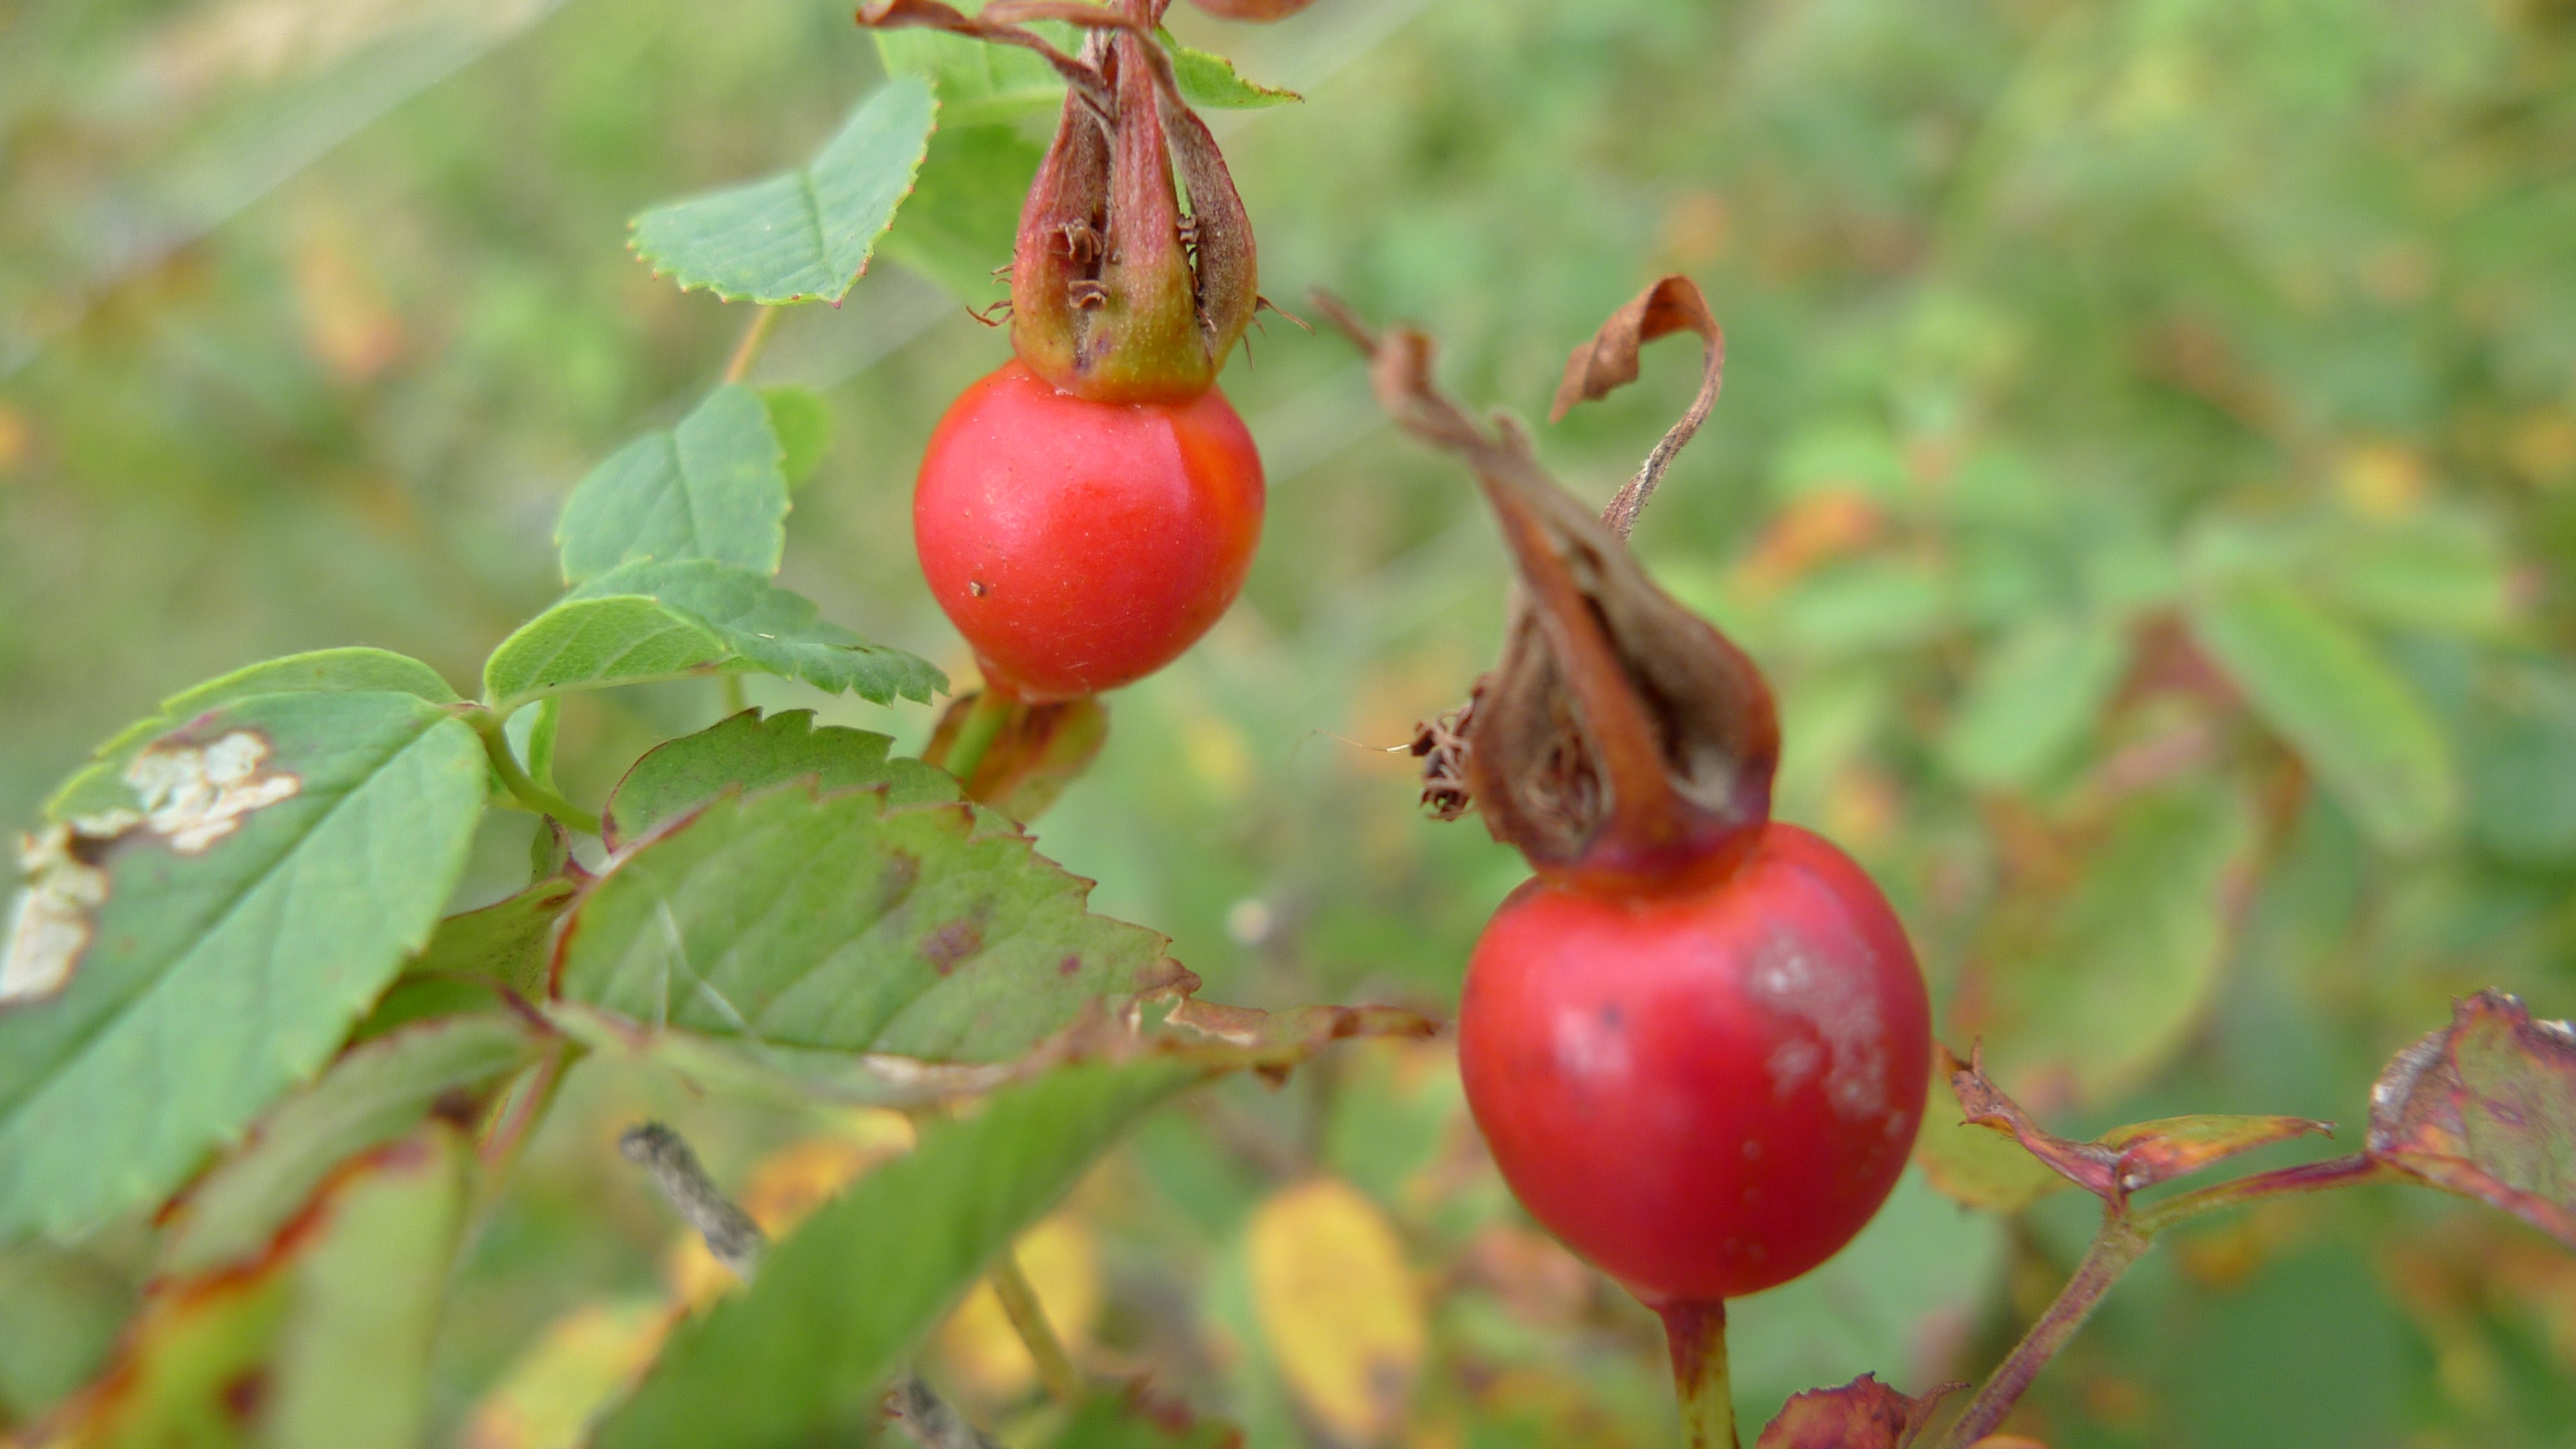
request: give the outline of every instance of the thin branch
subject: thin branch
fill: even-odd
[[[599,817],[578,807],[558,793],[535,782],[518,761],[508,741],[503,721],[493,710],[477,706],[466,710],[464,716],[482,739],[493,768],[516,803],[535,813],[550,817],[592,836],[600,836],[602,828]]]
[[[758,307],[728,362],[722,378],[723,383],[729,385],[743,381],[775,325],[782,308],[776,306],[764,305]]]
[[[994,1261],[988,1274],[1007,1319],[1029,1352],[1049,1395],[1067,1406],[1078,1403],[1084,1395],[1083,1378],[1049,1321],[1042,1304],[1011,1248],[1005,1248]]]
[[[2270,1170],[2173,1196],[2137,1213],[2131,1223],[2140,1234],[2152,1236],[2190,1218],[2269,1197],[2327,1190],[2369,1182],[2402,1180],[2405,1176],[2363,1152],[2348,1156]]]
[[[2150,1240],[2107,1209],[2104,1227],[2062,1292],[1981,1388],[1943,1439],[1943,1449],[1965,1449],[1995,1431],[2053,1356],[2068,1342],[2122,1274],[2146,1252]]]
[[[668,1203],[703,1239],[711,1255],[746,1283],[751,1283],[769,1239],[757,1223],[716,1186],[685,1139],[667,1125],[646,1121],[622,1134],[619,1144],[622,1154],[645,1167]],[[1000,1449],[911,1369],[899,1369],[888,1387],[887,1409],[911,1438],[925,1449]]]

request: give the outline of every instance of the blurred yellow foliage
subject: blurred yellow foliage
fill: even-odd
[[[1040,1222],[1017,1242],[1015,1253],[1057,1336],[1071,1354],[1087,1342],[1103,1296],[1097,1247],[1087,1227],[1068,1213],[1060,1213]],[[1010,1323],[991,1283],[980,1281],[938,1332],[937,1345],[956,1378],[979,1395],[995,1401],[1017,1397],[1036,1384],[1037,1368]]]
[[[1247,1251],[1257,1322],[1282,1376],[1307,1412],[1341,1443],[1382,1443],[1403,1419],[1415,1375],[1422,1362],[1426,1335],[1423,1305],[1393,1228],[1375,1204],[1343,1181],[1322,1178],[1282,1190],[1260,1205],[1247,1228]]]
[[[459,1436],[459,1449],[570,1449],[580,1443],[592,1415],[647,1369],[681,1310],[659,1299],[629,1300],[582,1306],[552,1323],[489,1396],[476,1406]]]

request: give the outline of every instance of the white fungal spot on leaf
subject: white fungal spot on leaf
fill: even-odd
[[[145,826],[182,854],[196,855],[237,829],[242,817],[295,795],[301,787],[300,777],[284,772],[262,774],[261,767],[271,750],[267,739],[252,730],[235,730],[204,746],[160,744],[142,752],[127,769],[124,778],[141,800]]]
[[[73,826],[56,824],[39,834],[20,836],[19,863],[27,882],[13,900],[5,946],[0,948],[0,1007],[48,997],[63,986],[93,934],[92,913],[107,900],[107,872],[72,855]]]
[[[206,745],[162,743],[138,753],[122,775],[142,807],[81,816],[20,839],[19,864],[25,883],[12,900],[5,942],[0,942],[0,1008],[49,997],[64,987],[94,936],[96,913],[108,900],[111,878],[101,861],[107,847],[139,829],[164,840],[179,854],[197,855],[236,830],[247,815],[297,794],[302,782],[294,773],[262,771],[271,747],[256,731],[235,730]]]

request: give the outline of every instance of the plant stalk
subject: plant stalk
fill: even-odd
[[[1056,1334],[1013,1249],[1005,1248],[993,1261],[988,1276],[1009,1322],[1030,1354],[1041,1380],[1051,1397],[1068,1406],[1080,1402],[1084,1392],[1082,1375]]]
[[[1686,1449],[1738,1449],[1725,1331],[1726,1316],[1723,1300],[1679,1302],[1657,1306],[1666,1329]]]
[[[537,814],[552,817],[577,830],[597,837],[602,832],[599,817],[573,804],[558,793],[535,782],[518,761],[508,741],[502,719],[492,710],[478,706],[467,711],[465,717],[484,742],[488,759],[515,802]]]
[[[1943,1449],[1963,1449],[1994,1432],[2052,1357],[2069,1341],[2115,1283],[2145,1252],[2151,1239],[2117,1213],[2106,1211],[2104,1226],[2064,1289],[1977,1393],[1943,1440]]]
[[[1017,702],[988,685],[978,693],[948,747],[935,758],[926,758],[926,762],[946,770],[963,785],[969,782],[1013,715]]]
[[[743,381],[774,327],[781,309],[775,306],[759,306],[727,363],[722,379],[728,385]]]
[[[740,714],[748,708],[747,691],[742,677],[739,673],[726,672],[718,676],[722,713],[727,719]]]

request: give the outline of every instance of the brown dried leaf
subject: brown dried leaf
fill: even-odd
[[[1946,1382],[1921,1397],[1909,1397],[1876,1380],[1872,1374],[1865,1374],[1841,1387],[1805,1391],[1790,1397],[1779,1415],[1762,1431],[1755,1449],[1907,1449],[1943,1399],[1966,1385]]]
[[[2456,1003],[2453,1024],[2424,1037],[2394,1060],[2373,1089],[2367,1155],[2438,1188],[2485,1201],[2576,1249],[2576,1035],[2565,1021],[2534,1020],[2519,998],[2491,989]]]
[[[1288,1069],[1335,1041],[1358,1036],[1429,1037],[1438,1034],[1438,1023],[1420,1013],[1397,1007],[1377,1005],[1352,1006],[1320,1005],[1273,1012],[1206,1001],[1185,995],[1166,1016],[1165,1025],[1178,1026],[1225,1045],[1221,1048],[1191,1048],[1167,1037],[1163,1041],[1189,1055],[1206,1055],[1222,1065],[1247,1067],[1275,1083],[1284,1079]]]
[[[2091,1142],[2074,1141],[2047,1132],[1984,1075],[1981,1061],[1962,1063],[1944,1049],[1952,1087],[1967,1121],[2016,1137],[2025,1149],[2077,1185],[2118,1207],[2130,1193],[2182,1176],[2244,1152],[2310,1134],[2331,1135],[2330,1124],[2288,1116],[2193,1115],[2120,1126]]]
[[[1599,399],[1638,378],[1642,345],[1682,330],[1697,334],[1704,342],[1703,382],[1691,405],[1649,454],[1639,470],[1604,510],[1603,522],[1616,535],[1625,538],[1671,460],[1705,422],[1722,388],[1725,353],[1724,335],[1698,286],[1678,273],[1658,280],[1608,319],[1592,340],[1573,348],[1551,408],[1550,422],[1560,422],[1578,402]]]

